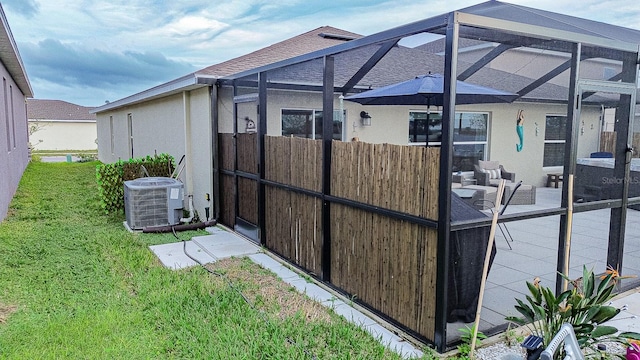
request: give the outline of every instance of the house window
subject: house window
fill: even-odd
[[[113,116],[111,116],[109,117],[109,121],[110,133],[109,131],[110,137],[110,146],[111,154],[114,155],[114,151],[115,147],[114,148],[115,138],[114,129]]]
[[[11,152],[12,148],[11,139],[11,130],[9,118],[8,114],[7,97],[7,86],[6,78],[3,78],[3,93],[4,101],[3,106],[4,104],[4,114],[6,130],[7,152]]]
[[[9,87],[9,94],[10,106],[11,106],[10,110],[11,116],[12,130],[12,134],[13,148],[15,149],[17,145],[16,136],[16,131],[15,114],[13,102],[13,89],[11,84]]]
[[[566,132],[567,120],[567,116],[561,115],[547,115],[546,118],[545,135],[543,167],[563,166],[564,162],[564,153]]]
[[[310,110],[282,109],[282,135],[315,139],[322,139],[322,134],[323,119],[321,110]],[[343,124],[340,118],[340,110],[334,111],[333,139],[338,140],[343,140]]]
[[[456,112],[453,139],[453,171],[473,171],[473,165],[477,164],[478,160],[484,160],[486,156],[486,152],[488,141],[488,123],[489,113],[467,112]],[[419,112],[415,111],[409,113],[409,145],[417,145],[440,146],[442,137],[442,114],[439,112]]]
[[[128,145],[130,158],[134,158],[134,147],[133,126],[133,121],[132,114],[130,113],[128,114],[127,115],[128,137]]]

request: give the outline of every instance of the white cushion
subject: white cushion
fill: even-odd
[[[489,174],[489,179],[501,179],[501,170],[499,169],[481,169],[483,173],[485,173]]]

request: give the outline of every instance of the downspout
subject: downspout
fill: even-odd
[[[219,221],[220,213],[220,176],[219,153],[219,142],[218,138],[219,124],[218,97],[218,84],[217,82],[210,87],[211,122],[212,122],[211,129],[212,162],[213,176],[213,182],[212,186],[213,194],[213,207],[212,216],[215,221]]]
[[[184,218],[180,220],[183,222],[190,222],[193,218],[194,214],[193,205],[193,170],[191,162],[192,162],[191,120],[190,115],[190,95],[188,91],[183,91],[183,108],[184,130],[185,152],[185,168],[184,166],[185,174],[185,188],[189,198],[189,218]]]

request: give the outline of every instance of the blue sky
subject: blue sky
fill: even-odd
[[[236,57],[321,26],[328,25],[366,35],[482,2],[478,0],[353,0],[349,1],[285,0],[153,0],[3,0],[2,4],[32,85],[36,99],[59,99],[86,106],[100,106],[107,100],[113,101],[168,81],[213,64]],[[510,0],[509,2],[632,28],[640,29],[640,2],[631,0],[584,0],[579,3],[574,0]]]

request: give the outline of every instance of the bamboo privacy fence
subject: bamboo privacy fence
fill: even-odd
[[[614,154],[616,153],[615,149],[616,139],[616,132],[602,132],[601,134],[600,147],[600,151],[607,152]],[[636,149],[640,149],[640,133],[633,133],[632,145],[635,150],[631,156],[636,158],[640,157],[640,152]]]
[[[270,186],[265,186],[266,207],[265,218],[266,246],[303,268],[318,276],[322,273],[321,262],[322,241],[323,235],[322,230],[321,215],[322,199]],[[311,140],[298,138],[274,137],[269,136],[265,138],[265,179],[279,183],[317,192],[321,191],[322,144],[320,140]]]
[[[235,191],[234,176],[223,173],[220,173],[220,222],[232,228],[235,226]],[[235,171],[235,166],[234,154],[233,135],[235,134],[229,133],[218,133],[219,147],[220,170]]]
[[[437,234],[435,230],[340,204],[331,203],[331,282],[373,308],[429,339],[433,340],[435,320],[435,291]],[[335,196],[425,218],[436,219],[438,208],[438,190],[439,150],[434,148],[400,146],[384,144],[375,145],[358,142],[333,142],[331,192]],[[322,203],[321,198],[266,185],[266,246],[314,274],[321,274],[322,234]],[[279,183],[316,192],[321,192],[322,142],[317,140],[266,136],[265,141],[265,179]]]
[[[433,339],[435,320],[435,295],[437,240],[437,230],[334,203],[331,207],[332,227],[332,254],[331,271],[333,283],[383,313],[429,339]],[[333,142],[331,195],[425,218],[437,219],[438,195],[439,149],[429,148],[355,142],[346,143]]]

